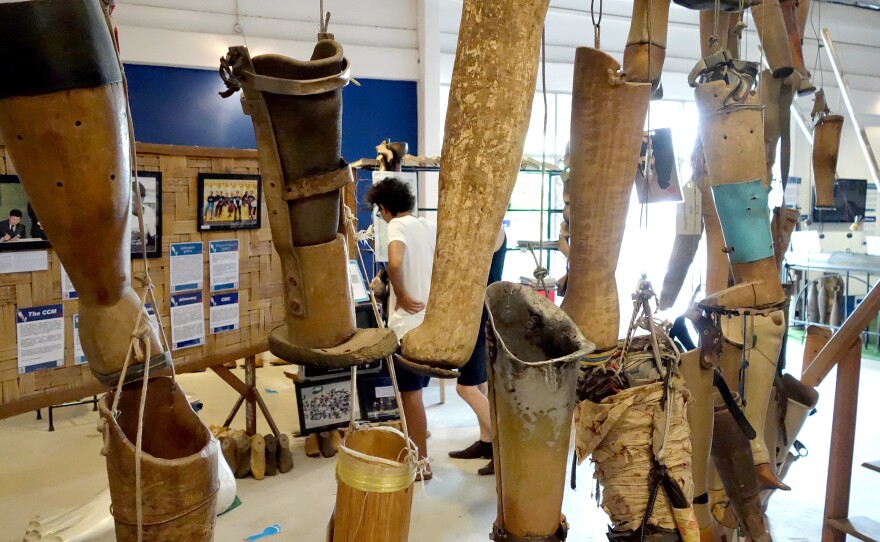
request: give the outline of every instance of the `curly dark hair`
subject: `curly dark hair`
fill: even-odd
[[[378,182],[370,187],[365,195],[364,201],[369,204],[374,205],[381,205],[394,215],[404,212],[409,212],[413,210],[415,206],[415,198],[409,187],[405,182],[398,178],[391,177]]]

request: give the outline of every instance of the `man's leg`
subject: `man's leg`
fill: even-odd
[[[419,449],[419,459],[427,458],[427,423],[426,414],[423,401],[423,394],[421,389],[414,391],[402,391],[401,394],[403,405],[403,409],[410,437]]]
[[[484,394],[478,385],[468,385],[456,384],[456,390],[458,394],[471,408],[477,417],[480,431],[480,441],[487,443],[491,443],[491,429],[488,398],[486,394]],[[485,386],[485,383],[480,386]]]

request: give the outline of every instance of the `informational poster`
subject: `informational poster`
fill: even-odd
[[[193,293],[171,295],[170,314],[172,332],[172,349],[176,350],[204,344],[205,336],[202,291],[192,292]]]
[[[63,306],[59,304],[51,305],[23,308],[19,309],[16,314],[17,330],[18,362],[18,371],[20,375],[38,370],[64,366],[64,327]]]
[[[62,265],[60,265],[61,286],[62,300],[68,300],[77,299],[78,297],[68,275],[66,271]]]
[[[698,236],[702,234],[702,193],[692,180],[686,183],[682,188],[682,197],[683,201],[677,205],[676,214],[676,233],[684,235],[696,235]]]
[[[209,312],[211,333],[214,334],[234,330],[239,328],[239,296],[238,292],[216,294],[211,296]]]
[[[369,301],[369,294],[362,274],[356,260],[349,260],[349,272],[353,299],[355,303]]]
[[[374,239],[374,256],[376,262],[388,262],[388,247],[387,224],[378,213],[378,209],[373,208],[373,226],[375,234]],[[374,171],[372,174],[372,182],[375,184],[389,177],[397,178],[407,183],[415,197],[416,205],[418,204],[418,176],[417,172]],[[416,209],[413,209],[413,213],[416,214]]]
[[[210,291],[215,292],[237,289],[239,284],[239,241],[235,239],[213,241],[209,241],[209,257]]]
[[[81,346],[78,323],[78,314],[73,314],[73,333],[74,355],[74,365],[82,365],[87,363],[87,360]]]
[[[0,253],[0,273],[14,273],[38,271],[48,270],[48,251],[21,251],[19,252],[4,252]]]
[[[188,243],[174,243],[170,245],[170,271],[171,293],[175,293],[201,289],[203,284],[203,244],[199,242],[192,242]]]

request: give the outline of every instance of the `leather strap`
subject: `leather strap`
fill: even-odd
[[[327,193],[333,192],[340,189],[354,181],[350,166],[342,159],[340,158],[339,169],[321,175],[300,179],[286,181],[285,193],[281,196],[288,201],[298,200]]]
[[[755,439],[757,435],[754,429],[743,413],[729,389],[721,373],[716,369],[714,375],[713,383],[718,390],[726,406],[742,431],[745,436],[750,440]]]
[[[239,79],[243,87],[263,92],[282,95],[302,96],[319,94],[338,90],[348,85],[350,78],[350,64],[347,58],[343,58],[343,70],[337,74],[321,78],[308,80],[296,80],[260,75],[244,69],[240,71]]]

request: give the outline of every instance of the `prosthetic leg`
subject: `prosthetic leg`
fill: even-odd
[[[739,523],[749,538],[757,542],[769,542],[771,538],[764,519],[763,508],[759,494],[760,490],[753,466],[753,460],[747,439],[726,406],[719,406],[716,401],[714,420],[714,428],[712,446],[712,456],[719,476],[724,485],[733,507],[739,519]]]
[[[701,302],[702,306],[728,309],[748,307],[755,308],[771,307],[783,303],[786,299],[776,272],[775,257],[769,223],[769,212],[767,201],[769,186],[763,144],[761,111],[756,99],[750,92],[754,71],[752,66],[734,61],[727,61],[709,67],[692,80],[697,87],[695,93],[701,120],[700,135],[714,198],[734,279],[737,286],[712,294]],[[722,75],[717,69],[723,66],[731,68]],[[696,78],[707,76],[703,83],[697,83]]]
[[[465,364],[473,349],[482,313],[483,286],[489,271],[493,245],[519,170],[535,85],[542,30],[549,0],[528,0],[520,2],[465,0],[449,97],[441,162],[437,246],[425,321],[402,338],[401,357],[430,370],[455,369]]]
[[[276,55],[260,55],[252,59],[246,47],[232,47],[221,63],[221,74],[229,88],[223,95],[228,96],[243,88],[242,107],[253,121],[273,243],[282,264],[286,325],[272,330],[269,339],[270,351],[278,357],[294,363],[330,367],[345,367],[384,357],[396,351],[397,339],[390,329],[357,329],[348,274],[348,258],[341,207],[341,189],[353,180],[349,166],[341,159],[341,135],[342,89],[349,81],[349,65],[340,45],[329,35],[320,35],[310,61],[300,61]]]
[[[615,276],[630,198],[636,159],[640,148],[650,92],[650,84],[626,82],[618,77],[619,65],[612,57],[596,49],[581,47],[576,50],[574,76],[571,133],[571,236],[568,285],[562,308],[601,351],[616,348],[619,329],[619,302]]]
[[[785,78],[792,74],[794,70],[791,48],[782,11],[779,0],[763,0],[750,6],[752,18],[774,78]]]
[[[783,311],[776,311],[767,316],[735,317],[728,319],[722,319],[722,331],[725,337],[723,358],[732,362],[726,365],[738,365],[738,379],[727,378],[728,383],[738,382],[745,375],[745,380],[739,388],[744,391],[743,399],[745,416],[757,433],[756,437],[749,440],[759,485],[763,488],[790,489],[777,478],[775,472],[775,464],[771,463],[771,453],[765,444],[764,431],[769,403],[784,333],[786,328]],[[744,342],[743,323],[745,319],[745,336],[749,339]]]
[[[692,464],[694,491],[693,504],[695,514],[700,528],[702,541],[713,541],[712,528],[713,522],[709,506],[708,494],[709,488],[709,462],[714,422],[713,397],[713,384],[714,368],[702,366],[700,348],[682,354],[680,370],[690,394],[687,410],[687,417],[690,430],[690,439],[692,450]]]
[[[624,51],[623,64],[623,71],[626,75],[626,79],[631,82],[650,83],[656,92],[659,87],[661,74],[666,52],[668,21],[670,0],[634,0],[630,31]]]
[[[809,11],[809,0],[781,0],[780,4],[786,28],[786,33],[788,35],[794,70],[798,75],[797,81],[798,85],[797,91],[799,95],[804,95],[815,91],[815,86],[811,83],[810,78],[811,74],[806,67],[803,52],[803,35],[804,29],[800,25],[798,14],[799,4],[805,4],[806,10]]]
[[[102,452],[106,457],[113,514],[116,526],[116,539],[121,542],[138,541],[139,514],[143,525],[143,540],[149,542],[180,540],[209,542],[214,539],[215,503],[219,489],[218,472],[219,444],[192,410],[183,392],[171,378],[158,377],[108,392],[99,404],[99,431],[103,433],[104,445]],[[139,415],[143,385],[147,385],[143,421],[154,427],[165,427],[166,431],[144,431],[141,456],[136,451],[139,428]],[[117,394],[121,394],[117,413],[112,409]],[[140,488],[142,508],[138,511],[138,484]],[[140,480],[137,475],[138,461],[140,465]]]
[[[162,352],[159,333],[141,306],[141,300],[131,285],[129,216],[131,206],[128,120],[125,93],[114,45],[99,0],[47,0],[0,4],[0,51],[9,62],[10,72],[16,75],[0,88],[0,130],[29,199],[79,296],[80,340],[93,375],[105,386],[117,386],[136,322],[140,322],[142,344],[149,343],[151,353]],[[123,381],[130,382],[143,377],[145,359],[136,356],[131,361]],[[171,360],[165,352],[148,360],[153,371],[163,368]]]
[[[593,350],[593,345],[585,339],[575,324],[551,302],[525,286],[498,281],[487,288],[486,301],[489,318],[487,337],[489,352],[489,398],[493,432],[493,452],[496,475],[498,513],[491,538],[497,542],[520,542],[533,541],[554,542],[566,540],[567,524],[561,513],[572,416],[576,401],[575,395],[578,376],[578,360]]]
[[[831,114],[824,98],[824,92],[820,90],[816,96],[816,102],[812,114],[814,125],[813,157],[812,158],[816,196],[815,207],[822,209],[831,209],[835,208],[833,185],[836,178],[836,168],[844,118],[840,115]]]
[[[800,218],[800,213],[798,209],[790,208],[776,207],[773,211],[773,216],[771,220],[771,229],[777,270],[781,272],[785,254],[788,250],[792,234],[794,231]]]

